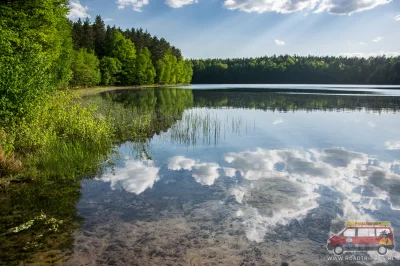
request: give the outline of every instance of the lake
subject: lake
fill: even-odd
[[[2,200],[2,211],[6,212],[12,207],[28,213],[56,213],[59,220],[39,226],[36,230],[47,237],[45,243],[26,241],[23,247],[15,244],[25,240],[17,237],[8,237],[9,266],[21,259],[28,262],[61,263],[68,265],[211,265],[223,264],[236,265],[329,265],[332,254],[327,251],[326,244],[330,234],[337,233],[344,228],[346,221],[390,221],[395,237],[400,235],[400,89],[392,87],[300,85],[195,85],[176,88],[120,90],[87,97],[85,101],[101,102],[118,106],[119,119],[126,121],[125,111],[146,119],[135,121],[143,129],[140,137],[135,139],[127,132],[120,132],[120,143],[99,174],[78,182],[48,183],[32,187],[25,185],[8,200]],[[387,257],[400,260],[400,250],[397,246],[395,251],[388,251]],[[358,253],[371,259],[378,257],[375,251]],[[32,245],[42,245],[29,254]],[[399,265],[394,261],[388,261],[389,265]]]

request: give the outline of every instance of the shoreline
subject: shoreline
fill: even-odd
[[[109,91],[138,89],[151,88],[169,87],[180,86],[186,86],[191,84],[155,84],[153,85],[149,85],[119,86],[102,86],[85,88],[69,89],[68,90],[72,92],[78,93],[81,96],[87,96],[96,94]]]

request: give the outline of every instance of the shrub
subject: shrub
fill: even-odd
[[[49,98],[40,105],[36,107],[33,113],[35,114],[22,119],[18,123],[8,130],[12,132],[15,151],[24,162],[29,176],[40,177],[76,177],[79,175],[90,174],[97,170],[101,165],[102,161],[109,151],[113,140],[114,130],[111,121],[108,117],[101,116],[96,113],[97,106],[92,105],[82,106],[77,95],[70,92],[59,92],[54,96]]]

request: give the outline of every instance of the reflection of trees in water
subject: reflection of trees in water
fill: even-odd
[[[146,89],[109,92],[94,96],[88,97],[84,101],[95,102],[99,107],[99,113],[104,116],[110,115],[114,120],[115,127],[117,128],[117,137],[120,142],[144,140],[162,132],[166,132],[177,120],[181,119],[185,109],[190,108],[193,104],[193,95],[191,90],[171,88],[161,88],[157,89],[151,88]]]
[[[80,227],[81,219],[77,217],[76,211],[76,204],[80,198],[80,185],[79,181],[62,181],[44,181],[27,183],[23,183],[7,186],[0,191],[0,265],[17,265],[19,261],[33,261],[42,265],[46,263],[52,264],[56,261],[62,261],[65,255],[72,247],[73,242],[72,233]]]
[[[93,103],[99,106],[99,115],[104,116],[110,116],[113,118],[118,142],[123,143],[129,141],[133,142],[132,150],[135,152],[134,157],[142,159],[151,159],[150,148],[148,140],[156,134],[168,131],[176,121],[181,120],[185,110],[193,106],[193,95],[191,90],[172,88],[146,88],[146,89],[114,91],[88,97],[83,100],[88,103]]]
[[[400,97],[370,95],[336,95],[314,94],[291,94],[286,90],[270,92],[259,89],[251,89],[241,90],[238,89],[234,90],[197,90],[193,91],[194,97],[194,105],[198,107],[223,107],[248,108],[277,111],[287,111],[306,110],[310,111],[317,110],[327,111],[348,110],[359,110],[363,109],[377,111],[387,112],[392,111],[396,112],[400,106]],[[310,93],[321,93],[321,91],[313,90],[311,91],[303,91]],[[346,91],[347,94],[350,92]],[[300,90],[295,91],[300,92]]]
[[[400,97],[380,96],[368,96],[368,92],[357,92],[359,95],[289,94],[294,91],[288,89],[263,90],[255,89],[215,90],[195,90],[172,88],[151,88],[143,89],[107,92],[96,96],[88,97],[88,101],[95,101],[100,107],[99,111],[103,116],[110,115],[114,118],[117,131],[117,136],[120,142],[131,141],[138,143],[142,154],[147,158],[151,157],[147,150],[145,143],[155,135],[170,130],[168,137],[175,143],[189,146],[194,145],[200,140],[207,145],[217,145],[220,138],[230,132],[240,134],[242,120],[238,118],[229,118],[225,119],[214,117],[211,112],[201,112],[197,111],[183,112],[195,106],[199,107],[218,108],[222,107],[247,108],[276,111],[289,111],[304,110],[311,111],[316,110],[327,111],[350,110],[370,110],[382,112],[396,111],[400,105]],[[303,90],[296,89],[296,92],[321,93],[328,93],[328,91],[318,90]],[[355,92],[347,91],[335,91],[335,93],[349,94]]]

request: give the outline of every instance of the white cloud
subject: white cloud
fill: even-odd
[[[363,42],[359,42],[360,45],[366,45],[368,43]]]
[[[232,194],[235,198],[236,202],[241,204],[242,202],[243,204],[243,198],[245,194],[246,190],[242,187],[236,187],[231,190],[231,196]]]
[[[169,159],[168,169],[178,171],[182,169],[185,170],[192,171],[192,177],[199,183],[203,185],[213,185],[215,181],[219,176],[218,169],[221,167],[215,163],[199,163],[192,159],[181,156],[176,156]]]
[[[184,156],[176,156],[171,158],[170,158],[169,162],[168,169],[173,170],[180,170],[182,169],[191,171],[194,165],[195,165],[195,161],[193,159],[182,157]]]
[[[353,13],[369,10],[381,5],[383,5],[391,2],[393,0],[279,0],[281,1],[273,0],[224,0],[224,7],[231,10],[238,10],[246,12],[250,12],[261,13],[265,12],[288,13],[303,11],[316,10],[313,12],[318,13],[326,11],[331,14],[342,15],[349,15]]]
[[[275,42],[276,45],[280,46],[284,46],[286,43],[283,41],[276,39]]]
[[[174,8],[181,8],[182,6],[191,4],[198,3],[198,0],[165,0],[165,3],[171,7]]]
[[[236,216],[239,217],[243,216],[243,212],[240,208],[238,211],[237,209]]]
[[[385,144],[386,149],[391,150],[400,150],[400,141],[386,141]]]
[[[325,11],[329,12],[330,14],[343,15],[351,15],[352,13],[364,11],[372,9],[378,6],[390,3],[393,0],[323,0],[318,7],[315,12],[317,13]]]
[[[158,171],[159,173],[159,168],[153,166],[153,161],[138,161],[130,160],[132,161],[127,161],[124,167],[117,167],[114,174],[110,173],[107,173],[100,177],[100,180],[107,182],[111,182],[111,188],[114,189],[120,187],[126,191],[132,193],[134,193],[138,195],[145,191],[147,188],[151,188],[155,182],[159,180]]]
[[[287,13],[291,13],[300,11],[305,10],[312,10],[320,0],[283,0],[279,1],[273,0],[224,0],[224,7],[230,10],[238,10],[246,12],[252,12],[259,13],[268,12]]]
[[[319,196],[314,190],[314,186],[306,185],[294,181],[290,181],[282,178],[276,179],[262,180],[252,183],[253,186],[246,191],[241,209],[241,216],[246,227],[246,236],[250,241],[263,242],[264,236],[268,229],[272,228],[278,224],[286,224],[294,218],[301,219],[306,216],[311,209],[318,207],[316,200]]]
[[[301,156],[295,152],[290,152],[275,150],[268,150],[258,149],[255,151],[250,151],[238,153],[229,153],[225,154],[224,159],[231,167],[236,169],[243,178],[250,180],[258,180],[262,178],[267,178],[273,176],[281,176],[284,174],[279,172],[275,171],[275,167],[277,163],[287,160],[287,156],[293,156],[297,157]]]
[[[234,177],[236,174],[236,169],[232,168],[225,168],[227,167],[223,168],[224,171],[226,176],[229,177]]]
[[[117,0],[117,4],[119,9],[123,9],[128,6],[132,6],[132,9],[135,11],[139,12],[143,11],[140,9],[144,6],[149,4],[149,0]]]
[[[272,123],[275,125],[281,124],[285,121],[282,119],[277,119]]]
[[[378,37],[374,39],[373,38],[373,42],[378,42],[384,39],[383,37]]]
[[[104,22],[109,22],[115,20],[112,18],[106,18],[105,17]]]
[[[86,18],[86,17],[90,18],[91,17],[87,12],[89,8],[86,5],[85,7],[81,5],[79,1],[71,1],[69,7],[70,5],[70,10],[67,16],[70,19]]]
[[[350,57],[366,57],[364,58],[372,57],[383,56],[385,55],[387,57],[395,57],[400,56],[400,52],[388,52],[380,51],[382,52],[361,53],[363,52],[348,53],[344,53],[340,54],[341,56]]]
[[[397,15],[395,18],[396,21],[400,21],[400,15]]]
[[[220,167],[218,164],[214,163],[200,163],[202,164],[197,164],[193,167],[193,171],[192,175],[195,180],[199,183],[203,185],[209,185],[207,186],[213,185],[215,181],[219,176],[218,170]]]

